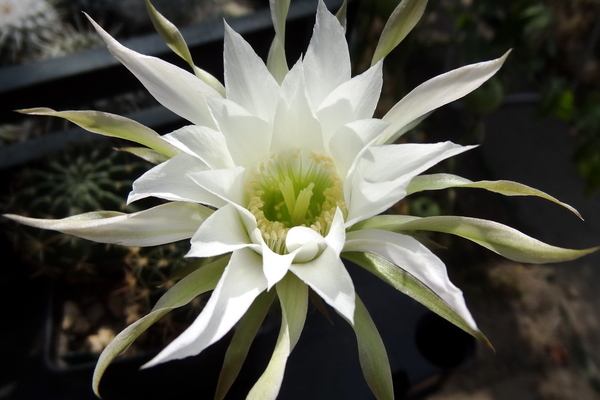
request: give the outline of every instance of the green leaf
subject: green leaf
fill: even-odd
[[[186,305],[197,296],[201,294],[214,289],[224,270],[229,260],[229,257],[224,257],[191,273],[176,284],[167,292],[162,296],[149,314],[132,324],[117,335],[104,350],[100,356],[93,375],[93,391],[100,398],[99,385],[102,377],[107,368],[116,357],[126,351],[134,340],[138,338],[141,334],[153,324],[173,309]]]
[[[383,30],[371,62],[371,67],[379,61],[388,55],[411,31],[420,19],[427,5],[427,0],[402,0],[392,13],[387,22]]]
[[[178,28],[156,10],[149,0],[146,0],[146,6],[152,22],[155,28],[168,47],[191,66],[196,76],[212,87],[225,98],[225,88],[216,78],[207,72],[197,67],[194,63],[188,47]]]
[[[267,314],[275,296],[275,290],[262,292],[240,321],[238,325],[225,355],[223,366],[220,373],[215,395],[215,400],[223,400],[231,387],[238,375],[247,356],[250,346]]]
[[[265,371],[253,387],[245,400],[274,400],[278,395],[289,355],[295,346],[299,338],[304,325],[307,311],[308,301],[308,287],[298,278],[293,273],[288,273],[276,286],[278,296],[280,300],[282,311],[282,318],[280,331],[272,357]]]
[[[377,400],[394,400],[393,383],[389,361],[383,341],[368,311],[360,299],[357,294],[355,301],[354,325],[351,324],[355,332],[358,344],[359,360],[366,381]]]
[[[383,258],[372,254],[356,252],[345,252],[341,255],[348,260],[364,268],[395,288],[399,291],[411,297],[432,311],[473,336],[491,348],[493,348],[489,341],[481,331],[472,329],[466,321],[453,309],[430,289],[410,274],[404,270]]]
[[[28,109],[18,110],[18,112],[29,115],[34,115],[51,116],[63,118],[91,132],[106,136],[119,138],[129,140],[146,146],[157,151],[170,158],[182,151],[166,141],[157,133],[153,130],[133,120],[118,115],[97,111],[58,111],[48,108],[33,108]]]
[[[499,223],[487,220],[456,216],[438,216],[422,218],[402,215],[380,215],[354,225],[350,230],[365,229],[380,229],[398,232],[413,230],[421,230],[442,232],[456,235],[472,241],[486,248],[514,261],[528,263],[547,263],[568,261],[576,259],[600,249],[600,246],[581,250],[566,249],[546,244],[538,240],[526,235],[515,229]]]
[[[159,164],[168,160],[170,158],[155,150],[147,148],[141,147],[127,147],[125,148],[120,148],[116,150],[130,153],[135,155],[153,164]]]
[[[407,195],[417,192],[428,190],[439,190],[454,187],[479,188],[508,196],[537,196],[553,202],[566,208],[583,220],[583,219],[577,210],[571,206],[558,200],[542,191],[516,182],[503,180],[495,181],[480,181],[474,182],[456,175],[440,173],[442,174],[421,175],[414,178],[410,183],[407,189]]]

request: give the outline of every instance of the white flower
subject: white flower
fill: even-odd
[[[224,87],[208,74],[194,66],[178,31],[149,5],[154,22],[171,47],[194,67],[194,75],[156,58],[145,56],[124,47],[93,23],[111,51],[163,105],[193,124],[161,137],[149,129],[120,117],[101,113],[39,109],[23,110],[27,113],[64,117],[96,133],[132,139],[155,150],[151,155],[164,161],[136,180],[128,202],[152,196],[171,202],[131,215],[100,211],[60,220],[37,220],[13,215],[9,217],[26,224],[69,233],[96,241],[141,246],[192,238],[188,257],[228,256],[189,275],[171,289],[148,316],[124,330],[104,352],[96,372],[95,390],[107,364],[156,319],[202,292],[215,288],[208,303],[194,323],[144,367],[198,354],[224,336],[252,306],[267,308],[276,291],[283,308],[282,328],[271,363],[248,397],[266,400],[277,396],[287,358],[300,334],[306,313],[308,286],[356,328],[366,379],[378,398],[390,398],[391,380],[387,359],[376,330],[355,293],[353,283],[339,255],[353,260],[485,342],[468,310],[460,290],[449,281],[444,264],[416,239],[393,231],[423,229],[457,233],[514,259],[524,259],[535,248],[535,260],[557,261],[585,254],[545,245],[507,227],[487,221],[455,217],[377,216],[411,192],[457,186],[476,186],[505,194],[538,195],[559,202],[540,192],[512,182],[474,182],[450,175],[417,176],[442,160],[472,148],[448,142],[429,144],[389,144],[436,108],[461,97],[478,87],[499,69],[506,57],[457,69],[420,85],[394,106],[382,120],[372,118],[382,87],[382,59],[408,32],[395,32],[393,26],[413,27],[423,10],[419,7],[393,14],[371,68],[353,78],[344,27],[320,0],[313,36],[304,57],[288,71],[282,46],[287,8],[286,2],[271,2],[277,35],[266,66],[241,36],[225,24]],[[227,361],[222,376],[236,378]],[[404,1],[423,8],[424,1]],[[244,320],[237,329],[251,329]]]

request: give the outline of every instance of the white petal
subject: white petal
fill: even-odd
[[[260,248],[256,245],[253,245],[248,233],[248,231],[236,208],[232,205],[228,204],[214,212],[196,231],[191,240],[191,248],[185,257],[197,257],[202,258],[225,254],[242,248],[249,247]]]
[[[316,113],[322,128],[325,142],[335,134],[340,127],[352,121],[370,118],[373,116],[380,94],[382,86],[382,63],[380,62],[363,73],[342,84],[333,91],[323,102],[319,107]]]
[[[351,278],[339,256],[345,242],[345,232],[342,213],[338,208],[329,233],[325,238],[327,246],[323,252],[315,259],[306,263],[294,263],[290,266],[290,270],[303,281],[307,284],[328,303],[347,319],[352,322],[354,317],[355,297],[354,287]]]
[[[339,255],[344,247],[345,242],[345,238],[346,232],[344,224],[344,217],[342,211],[337,207],[335,214],[330,230],[328,234],[325,238],[328,247],[333,248],[335,252]]]
[[[449,280],[445,265],[428,249],[412,237],[382,230],[368,229],[349,232],[347,236],[346,245],[343,251],[357,251],[371,253],[383,257],[411,274],[434,292],[460,315],[474,330],[478,328],[466,305],[461,291]]]
[[[386,122],[376,119],[369,119],[367,120],[360,120],[349,123],[338,130],[329,143],[330,152],[334,159],[337,170],[340,177],[346,178],[353,167],[358,162],[361,155],[376,138],[389,126]]]
[[[172,201],[185,201],[206,204],[216,207],[220,207],[226,204],[226,201],[219,197],[198,186],[190,177],[190,174],[201,171],[206,171],[208,167],[201,161],[197,158],[189,155],[185,153],[181,153],[165,162],[154,167],[144,174],[133,183],[133,189],[129,195],[128,200],[128,204],[134,201],[151,196]]]
[[[498,59],[465,66],[435,77],[423,83],[413,90],[401,100],[382,118],[392,124],[376,143],[381,144],[387,143],[389,139],[394,137],[396,132],[416,119],[444,105],[461,98],[477,88],[497,72],[507,58],[510,51]]]
[[[326,246],[325,238],[311,228],[301,226],[297,226],[290,229],[286,237],[286,246],[289,253],[295,252],[294,261],[296,263],[304,263],[313,260]]]
[[[276,104],[279,97],[279,86],[263,62],[245,40],[225,23],[224,62],[224,69],[227,98],[237,103],[254,115],[268,122],[272,122]]]
[[[343,316],[351,322],[353,322],[355,302],[355,293],[352,281],[344,265],[339,256],[333,248],[327,247],[320,256],[310,262],[298,264],[295,263],[290,266],[290,271],[312,288],[326,302],[333,307]]]
[[[204,126],[215,127],[214,122],[206,105],[205,98],[212,96],[220,97],[221,95],[213,88],[194,75],[178,67],[157,58],[140,54],[123,46],[113,38],[88,16],[88,18],[107,45],[111,53],[126,67],[134,74],[152,95],[163,105],[170,110],[195,124]]]
[[[164,349],[153,359],[142,367],[145,368],[150,367],[168,361],[196,355],[223,337],[239,320],[244,314],[258,295],[266,289],[267,283],[262,272],[262,257],[250,249],[242,249],[234,252],[228,265],[205,307],[190,327]]]
[[[226,202],[240,204],[244,203],[244,188],[246,173],[244,167],[236,167],[236,168],[216,170],[209,170],[193,172],[188,174],[192,181],[198,185],[199,189],[203,189]]]
[[[263,264],[263,271],[268,283],[267,289],[269,290],[282,279],[287,273],[295,257],[295,253],[291,254],[282,255],[275,253],[265,245],[262,250]]]
[[[412,178],[443,160],[475,147],[473,146],[462,146],[449,142],[431,144],[405,144],[378,146],[370,147],[365,151],[352,175],[346,182],[344,186],[345,197],[348,208],[348,215],[346,221],[346,226],[350,226],[359,221],[380,213],[401,199],[406,195],[406,189]]]
[[[323,155],[325,149],[320,125],[311,107],[307,95],[301,63],[297,63],[286,76],[282,85],[282,91],[283,95],[278,104],[273,126],[273,132],[270,152],[276,154],[282,154],[287,155],[299,149],[307,149]]]
[[[38,219],[9,214],[5,216],[20,223],[38,228],[58,231],[102,243],[109,243],[130,246],[153,246],[190,238],[206,218],[211,214],[212,210],[197,204],[177,202],[162,205],[143,211],[130,214],[108,211],[99,211],[82,214],[62,219]]]
[[[161,137],[167,141],[188,154],[198,158],[206,164],[211,169],[223,169],[236,167],[227,148],[227,143],[222,133],[218,131],[205,127],[189,125]]]
[[[324,3],[320,0],[318,7],[314,31],[303,62],[307,88],[312,105],[316,109],[327,96],[337,87],[351,78],[351,69],[349,53],[344,30],[335,16],[328,11]]]
[[[237,166],[242,166],[248,169],[254,168],[262,162],[269,159],[269,147],[271,140],[271,134],[272,128],[270,124],[259,118],[251,114],[246,110],[237,104],[227,99],[214,98],[207,101],[221,132],[225,137],[230,154]]]

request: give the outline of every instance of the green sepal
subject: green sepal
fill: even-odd
[[[266,369],[249,393],[246,400],[274,400],[278,395],[289,355],[295,346],[299,338],[303,328],[306,317],[308,302],[308,286],[290,272],[276,285],[277,294],[281,303],[282,316],[281,327],[272,357]]]
[[[421,175],[412,179],[407,189],[407,195],[417,192],[428,190],[438,190],[455,187],[474,188],[478,188],[505,195],[506,196],[536,196],[553,202],[569,210],[583,220],[583,218],[575,208],[565,203],[564,203],[542,191],[516,182],[504,180],[492,181],[480,181],[474,182],[462,177],[450,174],[441,173],[439,174]]]
[[[235,332],[225,355],[223,366],[220,373],[215,395],[215,400],[220,400],[224,399],[239,373],[246,358],[252,342],[264,320],[275,297],[275,290],[262,292],[256,299],[236,327]]]
[[[355,224],[350,230],[365,229],[380,229],[403,233],[404,231],[419,230],[442,232],[456,235],[472,241],[500,255],[517,262],[542,264],[547,263],[570,261],[576,259],[600,249],[600,246],[581,250],[567,249],[549,245],[524,234],[518,230],[496,222],[482,219],[457,216],[437,216],[421,218],[412,216],[400,215],[380,215]]]
[[[97,111],[58,111],[48,108],[33,108],[18,110],[18,112],[29,115],[53,116],[66,119],[82,128],[91,132],[106,136],[119,138],[132,141],[141,144],[157,151],[170,158],[180,153],[181,151],[165,140],[155,131],[133,120],[114,114]]]
[[[116,150],[130,153],[144,160],[156,165],[160,164],[168,160],[170,158],[155,150],[143,147],[127,147],[125,148],[119,148]]]
[[[355,332],[357,340],[360,365],[367,383],[377,400],[394,400],[393,383],[389,361],[383,341],[368,311],[357,294],[355,300],[354,324],[351,324]]]
[[[180,31],[172,23],[156,10],[149,0],[145,0],[147,9],[152,22],[156,30],[167,45],[172,50],[180,57],[188,63],[193,70],[195,75],[217,91],[221,96],[225,97],[225,89],[221,82],[209,73],[197,67],[194,63],[188,47]]]
[[[428,0],[402,0],[392,13],[387,22],[383,30],[371,62],[371,67],[388,55],[410,32],[418,22],[423,14]]]
[[[277,82],[281,84],[289,69],[287,62],[285,50],[285,38],[286,20],[290,4],[290,0],[270,0],[270,7],[271,15],[275,31],[275,35],[268,54],[267,61],[267,67]]]
[[[154,323],[172,310],[187,304],[199,295],[215,288],[229,260],[229,257],[224,257],[193,272],[181,280],[172,287],[160,298],[150,313],[129,326],[117,335],[104,350],[101,355],[95,368],[93,378],[93,391],[100,398],[99,385],[102,377],[107,368],[116,357],[126,351],[134,340],[135,340]]]
[[[347,28],[347,0],[344,0],[341,6],[337,12],[336,14],[336,18],[337,18],[340,24],[344,29],[345,32]]]
[[[493,347],[482,331],[471,328],[467,322],[452,308],[429,288],[413,276],[398,266],[379,256],[372,254],[357,252],[345,252],[341,255],[346,259],[357,264],[373,274],[399,291],[411,297],[432,311],[450,322],[474,337],[489,347],[493,349]]]

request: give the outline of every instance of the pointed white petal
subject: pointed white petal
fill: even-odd
[[[332,247],[327,247],[320,256],[310,262],[297,264],[295,263],[290,266],[290,271],[308,285],[324,300],[343,316],[351,322],[353,322],[355,302],[355,293],[352,281],[344,265],[339,256]]]
[[[396,132],[416,119],[444,105],[461,98],[477,88],[497,72],[503,64],[510,51],[498,59],[465,66],[435,77],[423,83],[413,90],[395,105],[382,119],[393,123],[380,138],[376,144],[386,144],[390,138],[395,136]]]
[[[162,205],[146,210],[130,214],[110,211],[101,211],[86,213],[62,219],[38,219],[9,214],[4,216],[23,224],[38,228],[58,231],[97,242],[117,244],[129,246],[153,246],[190,238],[206,218],[210,216],[213,211],[199,204],[175,202]]]
[[[354,287],[351,278],[339,256],[345,242],[345,230],[343,224],[343,214],[338,208],[329,233],[325,238],[327,246],[323,252],[316,258],[309,262],[303,263],[293,263],[290,267],[290,271],[292,272],[308,285],[331,306],[335,308],[338,312],[352,323],[354,317],[355,297]]]
[[[232,205],[228,204],[214,212],[196,231],[191,240],[191,248],[186,256],[202,258],[225,254],[239,249],[252,246],[252,242],[249,237],[247,229],[236,208]],[[257,248],[260,246],[254,245],[253,247]]]
[[[140,54],[123,46],[113,38],[88,16],[88,18],[107,45],[111,53],[126,67],[132,72],[155,98],[168,109],[197,125],[215,127],[214,122],[206,105],[205,98],[212,96],[221,96],[217,91],[194,75],[178,67],[157,58]]]
[[[344,29],[340,24],[336,17],[327,10],[325,4],[320,0],[318,7],[316,21],[312,37],[303,62],[307,88],[312,105],[316,109],[321,103],[336,87],[350,79],[351,75],[351,68],[348,47],[344,34]]]
[[[200,171],[206,171],[208,167],[201,161],[197,158],[184,153],[182,153],[153,168],[144,174],[133,183],[133,189],[129,195],[128,200],[128,204],[137,200],[148,197],[155,197],[173,201],[184,201],[207,204],[217,208],[222,206],[227,203],[223,199],[200,187],[190,177],[191,174]]]
[[[225,23],[225,34],[224,69],[227,98],[235,102],[256,116],[271,123],[275,110],[275,106],[279,97],[279,86],[260,58],[243,38]]]
[[[246,173],[244,167],[236,167],[236,168],[216,170],[197,171],[189,174],[190,179],[197,184],[201,188],[228,203],[242,204],[244,201],[244,188]]]
[[[467,307],[461,291],[449,280],[445,265],[428,249],[412,237],[387,231],[372,229],[353,231],[348,233],[344,251],[354,251],[371,253],[383,257],[409,273],[420,281],[433,291],[463,318],[473,330],[477,330],[477,326]]]
[[[401,199],[406,195],[406,189],[412,178],[445,159],[461,153],[475,146],[462,146],[449,142],[431,144],[401,144],[369,147],[364,153],[352,175],[344,184],[345,197],[348,208],[348,215],[346,221],[346,226],[350,226],[359,221],[380,213]]]
[[[232,159],[228,149],[226,140],[221,132],[205,127],[190,125],[179,129],[169,134],[162,136],[166,141],[188,154],[198,158],[203,162],[211,169],[223,169],[236,167]]]
[[[388,123],[377,119],[369,119],[367,120],[360,120],[349,123],[339,129],[329,143],[330,152],[334,159],[337,170],[340,177],[346,178],[354,165],[359,161],[361,155],[376,138],[388,127]]]
[[[263,264],[263,271],[268,283],[267,289],[270,290],[276,284],[281,281],[288,271],[290,266],[294,260],[295,254],[290,254],[282,255],[275,253],[265,245],[262,250]]]
[[[258,295],[266,289],[267,283],[262,271],[262,257],[250,249],[242,249],[234,252],[229,263],[205,307],[190,327],[164,349],[154,358],[142,367],[147,368],[168,361],[196,355],[223,337],[239,320],[244,314]]]
[[[325,142],[334,135],[341,126],[353,121],[372,117],[379,98],[382,86],[382,63],[378,63],[362,74],[354,77],[350,80],[345,82],[331,92],[320,105],[316,113],[322,128]]]
[[[253,169],[261,162],[269,158],[269,147],[271,140],[271,134],[272,126],[263,120],[251,114],[246,110],[237,104],[227,99],[219,99],[215,98],[207,100],[210,109],[221,132],[225,137],[230,154],[237,166],[242,166],[248,169]]]
[[[331,248],[339,255],[344,247],[345,241],[345,236],[346,232],[344,222],[344,217],[342,211],[337,207],[335,214],[330,230],[325,239],[327,246]]]
[[[311,107],[307,95],[301,63],[297,63],[287,75],[282,85],[282,97],[278,104],[273,126],[272,142],[270,151],[274,154],[288,154],[299,149],[308,149],[322,155],[325,149],[320,125]]]

